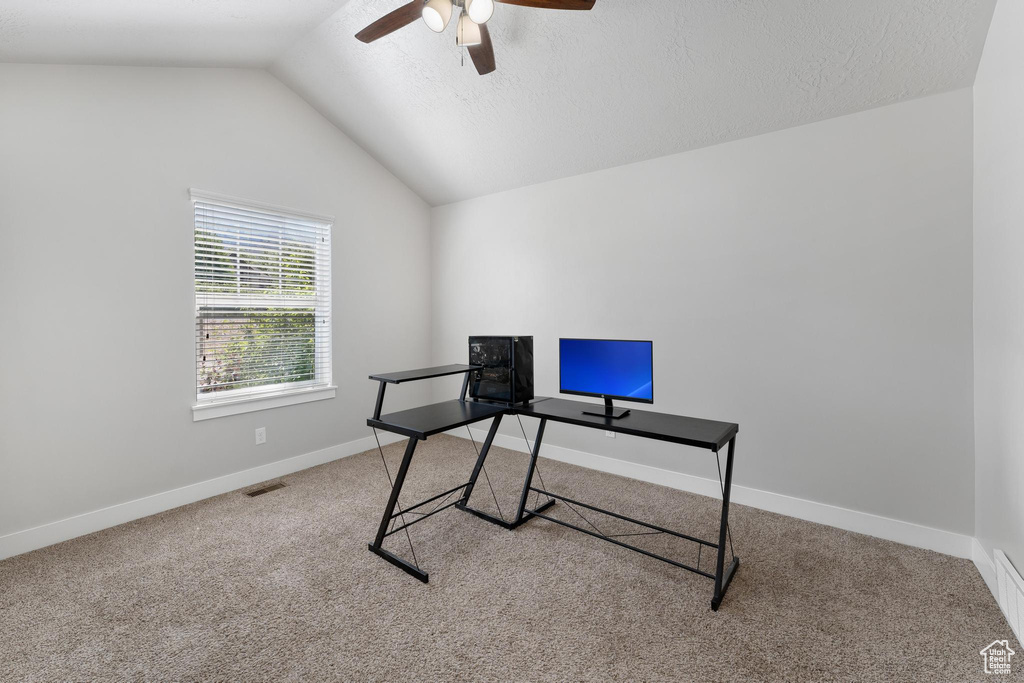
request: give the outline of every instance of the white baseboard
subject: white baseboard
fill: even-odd
[[[1001,610],[1019,642],[1024,638],[1024,579],[1007,557],[1000,549],[994,549],[993,554],[993,563],[996,575],[996,598]]]
[[[732,491],[732,501],[741,504],[780,514],[926,549],[965,559],[972,557],[973,537],[867,513],[747,487],[734,485]],[[719,481],[593,454],[546,443],[541,448],[541,457],[711,497],[721,497]],[[527,453],[527,448],[522,438],[501,434],[497,434],[494,445]],[[480,430],[472,430],[479,443],[486,437],[486,433]],[[466,438],[465,429],[448,432],[455,437]]]
[[[90,512],[0,537],[0,559],[20,554],[281,476],[371,449],[376,445],[371,436],[357,440]],[[972,558],[991,590],[995,585],[995,568],[976,540],[969,536],[789,496],[736,485],[733,489],[733,501],[740,504],[964,558]],[[542,450],[542,457],[712,497],[720,495],[718,481],[597,455],[545,443]],[[514,450],[526,452],[522,438],[499,434],[494,441],[496,445]],[[381,432],[381,443],[386,444],[402,440],[398,435]],[[473,429],[478,441],[482,441],[486,433]],[[465,431],[451,433],[465,439]]]
[[[181,506],[362,452],[377,447],[374,438],[370,436],[345,443],[160,493],[6,535],[0,537],[0,560]],[[403,440],[401,436],[386,432],[380,432],[381,445]]]
[[[984,550],[980,542],[975,537],[972,542],[971,558],[989,589],[998,602],[999,596],[998,592],[996,568],[993,560]]]
[[[1024,579],[1002,551],[994,548],[992,557],[987,553],[976,537],[972,544],[972,553],[971,558],[994,598],[1008,624],[1020,643],[1024,640]]]

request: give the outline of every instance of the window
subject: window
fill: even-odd
[[[194,216],[194,270],[196,353],[196,403],[193,417],[200,419],[331,397],[331,318],[330,253],[331,219],[218,196],[193,190]]]

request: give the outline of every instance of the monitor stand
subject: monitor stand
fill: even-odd
[[[596,409],[592,411],[582,411],[582,414],[603,417],[611,419],[619,419],[625,417],[630,413],[630,409],[618,408],[614,408],[610,398],[604,398],[604,408],[601,412]]]

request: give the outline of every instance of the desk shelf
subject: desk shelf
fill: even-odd
[[[464,401],[469,382],[469,373],[482,368],[478,365],[451,364],[447,365],[399,372],[370,375],[369,379],[379,382],[379,388],[372,420],[379,422],[381,418],[381,413],[387,384],[397,384],[461,374],[465,375],[460,395],[460,399]],[[409,434],[393,429],[389,429],[398,433]],[[368,421],[369,426],[379,426],[373,424]]]
[[[390,373],[385,373],[369,376],[369,379],[386,383],[399,384],[405,382],[422,380],[471,372],[482,367],[477,365],[451,364],[442,366]]]
[[[484,420],[506,412],[508,408],[503,405],[465,401],[454,399],[451,400],[384,415],[377,419],[371,418],[367,420],[368,426],[422,440],[432,435]]]

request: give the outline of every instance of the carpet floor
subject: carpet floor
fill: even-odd
[[[712,581],[537,518],[512,533],[452,508],[410,528],[418,563],[430,572],[430,584],[422,584],[367,551],[390,488],[378,452],[372,451],[283,477],[286,487],[254,498],[237,491],[0,562],[0,679],[40,681],[91,680],[214,681],[345,680],[644,681],[972,681],[984,679],[980,649],[1004,637],[1024,656],[972,562],[737,505],[732,508],[733,541],[742,564],[719,612],[709,610]],[[542,459],[541,475],[551,490],[713,540],[719,507],[716,500]],[[475,459],[472,442],[439,435],[420,445],[402,499],[410,504],[464,482]],[[482,476],[471,504],[510,516],[527,462],[524,453],[494,448],[486,466],[495,497]],[[696,545],[666,536],[634,536],[636,544],[696,564]],[[589,522],[611,535],[643,531],[627,523],[583,510]],[[389,538],[385,547],[412,558],[403,532]],[[393,474],[405,447],[400,442],[384,448]],[[587,526],[568,506],[559,502],[550,514]],[[709,554],[702,554],[701,569],[711,569]]]

